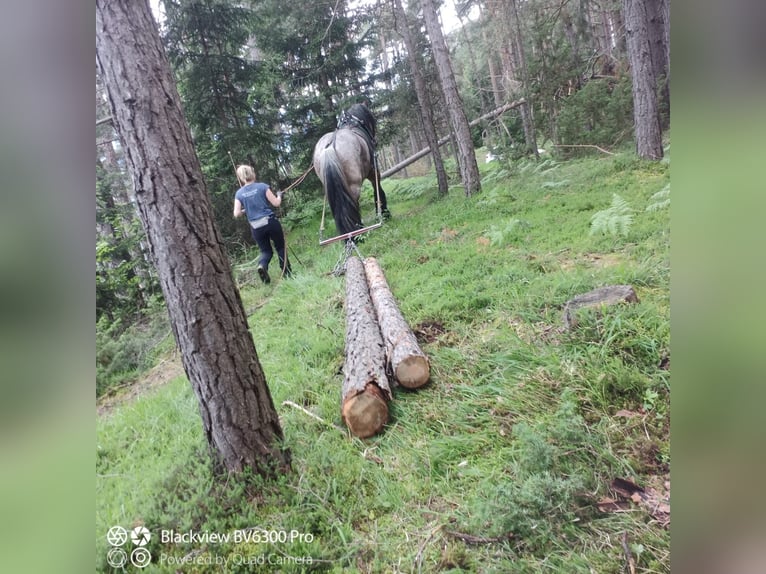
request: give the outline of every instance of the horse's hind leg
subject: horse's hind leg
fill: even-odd
[[[391,214],[387,206],[387,198],[380,182],[380,174],[376,169],[370,179],[373,187],[374,199],[377,213],[381,214],[383,218],[387,220],[391,218]]]

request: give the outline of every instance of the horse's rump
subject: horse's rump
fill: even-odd
[[[359,207],[359,197],[362,183],[371,171],[372,164],[366,142],[351,129],[341,129],[322,136],[315,147],[314,156],[315,169],[324,186],[325,192],[334,217],[338,234],[349,233],[363,227]]]

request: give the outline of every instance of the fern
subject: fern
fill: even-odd
[[[416,180],[417,181],[408,181],[403,183],[399,183],[396,187],[391,189],[391,194],[396,196],[404,200],[410,200],[419,198],[429,190],[429,182],[420,181]]]
[[[512,175],[510,170],[506,168],[499,168],[489,172],[482,176],[482,185],[493,185],[499,182],[505,182],[511,179]]]
[[[537,165],[533,171],[536,173],[547,173],[559,167],[557,162],[551,158],[542,161]]]
[[[514,239],[518,239],[521,231],[528,229],[532,226],[527,221],[516,219],[511,219],[504,226],[492,225],[489,230],[485,233],[485,237],[490,240],[490,245],[499,247],[503,246]]]
[[[553,189],[565,186],[569,184],[569,180],[563,180],[559,181],[548,181],[544,182],[540,187],[548,189]]]
[[[647,212],[656,211],[670,206],[670,183],[668,183],[663,189],[656,193],[650,198],[653,202],[646,209]]]
[[[625,200],[617,194],[613,194],[612,199],[612,203],[608,209],[600,211],[594,214],[591,219],[591,226],[590,235],[598,234],[596,233],[626,236],[633,222],[633,210]]]

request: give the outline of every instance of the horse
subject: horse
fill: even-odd
[[[359,201],[362,185],[365,179],[371,182],[374,190],[376,208],[380,214],[386,217],[390,217],[385,194],[380,186],[380,176],[375,158],[376,130],[375,118],[364,104],[355,104],[342,114],[337,129],[322,136],[315,146],[313,157],[313,166],[322,184],[334,218],[338,234],[343,235],[363,228],[359,205]]]

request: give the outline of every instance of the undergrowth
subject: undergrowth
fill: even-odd
[[[96,571],[108,572],[106,531],[113,525],[146,525],[152,533],[150,572],[624,572],[627,568],[622,538],[634,549],[635,572],[669,572],[669,533],[649,510],[630,501],[625,512],[603,511],[598,502],[617,497],[609,485],[620,477],[647,486],[669,474],[669,211],[659,204],[668,198],[668,164],[645,163],[628,154],[564,161],[554,158],[482,165],[484,191],[469,199],[454,185],[447,197],[439,199],[433,177],[383,181],[393,218],[367,236],[359,248],[365,256],[377,256],[403,313],[431,361],[431,383],[415,392],[396,390],[385,432],[362,442],[342,430],[339,405],[345,327],[343,279],[330,275],[342,252],[340,244],[319,248],[317,215],[287,231],[295,278],[263,285],[253,278],[250,261],[235,263],[235,273],[258,352],[293,457],[293,471],[271,483],[252,476],[215,476],[203,437],[197,403],[184,377],[118,407],[97,421]],[[159,530],[227,532],[255,528],[311,534],[311,541],[209,544],[161,542]],[[563,307],[571,297],[608,284],[632,284],[640,302],[578,311],[577,326],[564,330]],[[611,206],[615,193],[630,206],[632,220],[622,233],[590,233],[593,216]],[[372,189],[366,185],[361,207],[366,222],[374,221]],[[312,563],[258,564],[258,559],[312,556]],[[162,556],[198,558],[199,563],[181,567],[160,561]],[[283,401],[292,401],[323,420],[313,418]],[[203,561],[229,558],[226,568]],[[235,556],[252,564],[233,564]]]

